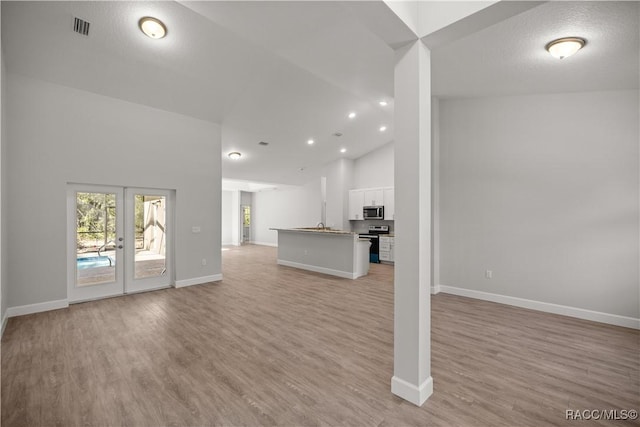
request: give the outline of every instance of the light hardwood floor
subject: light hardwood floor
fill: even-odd
[[[278,266],[274,247],[247,246],[223,252],[224,281],[181,289],[171,289],[75,305],[71,308],[10,319],[2,341],[2,426],[124,425],[129,426],[244,425],[462,426],[629,425],[634,422],[582,422],[565,420],[566,409],[640,409],[640,335],[638,331],[443,294],[432,297],[432,371],[435,388],[433,396],[420,409],[390,394],[393,357],[393,267],[373,264],[369,275],[354,281]]]

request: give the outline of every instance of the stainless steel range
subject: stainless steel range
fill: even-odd
[[[359,238],[366,238],[370,239],[371,243],[370,250],[370,262],[376,263],[380,263],[379,254],[379,235],[389,234],[389,226],[385,225],[372,225],[368,227],[368,233],[359,234]]]

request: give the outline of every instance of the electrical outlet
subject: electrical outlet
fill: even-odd
[[[207,265],[207,261],[204,257],[201,262],[202,266],[206,266]]]
[[[486,270],[485,273],[485,278],[488,279],[492,279],[492,270]]]

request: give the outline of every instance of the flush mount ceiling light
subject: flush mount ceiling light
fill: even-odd
[[[237,160],[242,156],[240,152],[230,152],[228,155],[229,158],[233,160]]]
[[[385,107],[383,106],[387,106],[388,105],[386,101],[385,100],[381,100],[380,102],[379,100],[379,105]]]
[[[344,148],[340,149],[341,154],[342,153],[344,153],[348,150],[345,148]]]
[[[380,132],[382,132],[386,131],[387,127],[383,125],[383,127],[382,125],[379,129]]]
[[[356,113],[355,112],[351,112],[348,114],[348,118],[351,119],[352,119],[356,117]]]
[[[548,43],[545,48],[550,54],[556,58],[561,59],[571,56],[580,50],[587,43],[584,39],[576,37],[568,37],[555,40]]]
[[[144,17],[139,20],[139,27],[143,33],[149,37],[154,39],[158,39],[162,38],[166,35],[167,31],[166,26],[159,20],[155,18],[151,17]]]
[[[308,145],[313,145],[315,141],[313,139],[309,139],[307,142]]]

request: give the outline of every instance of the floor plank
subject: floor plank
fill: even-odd
[[[639,331],[443,294],[432,297],[432,368],[435,393],[420,409],[390,394],[393,359],[393,266],[373,264],[369,275],[354,281],[275,265],[276,249],[250,245],[222,252],[224,281],[179,289],[170,289],[74,305],[65,309],[10,319],[2,340],[2,426],[125,425],[129,426],[190,425],[282,425],[451,426],[576,425],[564,418],[566,409],[640,409],[640,335]],[[599,420],[588,425],[611,425],[610,421]],[[614,425],[638,425],[637,419]]]

